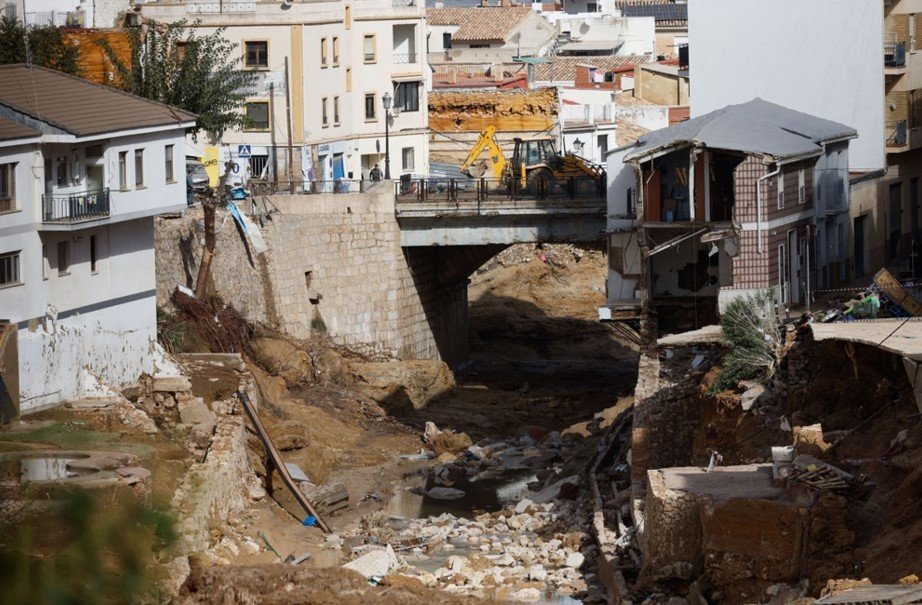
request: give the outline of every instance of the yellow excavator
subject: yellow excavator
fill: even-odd
[[[483,130],[465,161],[460,166],[461,172],[473,178],[480,178],[492,168],[493,178],[506,183],[509,179],[516,178],[520,187],[536,193],[541,187],[547,192],[553,192],[555,187],[563,184],[571,178],[590,177],[605,185],[605,170],[586,159],[574,154],[561,154],[557,152],[553,137],[547,136],[540,136],[528,138],[515,138],[512,159],[507,161],[496,139],[496,127],[490,126]],[[485,148],[489,151],[489,159],[474,165],[478,158]]]

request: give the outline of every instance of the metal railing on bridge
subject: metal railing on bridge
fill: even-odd
[[[519,179],[428,179],[402,180],[395,183],[397,202],[455,202],[470,201],[479,202],[488,201],[583,200],[606,200],[606,184],[605,179],[586,177],[572,177],[567,179],[539,178],[532,179],[523,187]]]
[[[336,180],[292,181],[268,181],[250,180],[248,187],[254,194],[263,195],[277,195],[294,194],[299,195],[363,193],[372,191],[379,187],[385,187],[385,181],[338,179]]]

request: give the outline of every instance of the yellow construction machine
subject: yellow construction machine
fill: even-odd
[[[494,179],[507,183],[510,179],[517,178],[519,187],[532,192],[544,191],[551,192],[572,178],[591,178],[604,183],[606,170],[575,154],[561,154],[557,152],[553,137],[547,136],[539,136],[528,138],[515,138],[512,159],[507,161],[496,139],[496,132],[494,126],[489,126],[483,131],[466,159],[460,167],[461,172],[473,178],[481,178],[491,167]],[[485,160],[476,165],[474,164],[485,148],[489,151],[489,162]]]

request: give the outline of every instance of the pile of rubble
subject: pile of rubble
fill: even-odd
[[[604,600],[603,591],[591,569],[598,554],[588,531],[591,515],[588,498],[580,498],[581,476],[560,473],[573,450],[574,440],[533,428],[517,439],[499,442],[483,442],[467,447],[453,460],[443,453],[440,462],[426,472],[426,487],[415,490],[429,501],[460,503],[456,511],[407,520],[395,516],[380,522],[387,527],[376,531],[366,525],[353,533],[331,538],[330,546],[353,545],[350,555],[358,557],[346,566],[374,581],[394,581],[395,575],[455,594],[487,599],[533,602],[540,600],[578,598],[587,603]],[[496,484],[497,511],[477,513],[478,501],[471,502],[467,490],[482,489],[482,483]],[[438,429],[427,427],[430,439]],[[470,507],[472,517],[465,516],[465,507]]]

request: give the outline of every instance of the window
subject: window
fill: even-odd
[[[403,82],[396,84],[394,96],[395,98],[394,107],[402,112],[412,112],[419,111],[419,96],[420,82]]]
[[[598,146],[601,160],[604,162],[606,161],[606,155],[608,151],[608,134],[598,135]]]
[[[332,37],[332,65],[335,67],[339,65],[339,37]]]
[[[327,38],[320,38],[320,53],[321,67],[326,68],[328,60],[327,57]]]
[[[47,247],[44,243],[42,246],[42,276],[43,280],[49,279],[50,274],[50,270],[47,253]]]
[[[176,57],[177,61],[181,63],[185,59],[187,52],[188,43],[184,41],[177,41],[175,46],[176,52]]]
[[[120,190],[124,191],[128,189],[127,162],[127,151],[123,151],[119,153],[119,186]]]
[[[251,68],[268,68],[268,41],[251,41],[245,43],[245,66]]]
[[[339,100],[339,96],[333,98],[333,111],[334,125],[340,125]]]
[[[364,63],[374,63],[376,60],[376,40],[374,35],[365,35],[363,39]]]
[[[805,171],[803,167],[798,170],[798,203],[803,204],[806,202],[805,175]]]
[[[57,165],[56,182],[59,187],[67,185],[67,173],[68,161],[66,157],[58,157],[57,160]]]
[[[351,5],[346,5],[344,11],[344,17],[345,29],[350,29],[352,21],[351,9]]]
[[[20,284],[20,252],[7,253],[0,255],[0,287]]]
[[[598,12],[598,4],[593,2],[589,2],[591,3],[587,3],[587,12]]]
[[[68,241],[64,240],[57,243],[57,271],[59,276],[68,274],[69,266],[69,248]]]
[[[783,173],[778,175],[776,187],[777,191],[777,209],[784,209],[784,186]]]
[[[135,187],[144,187],[144,161],[143,159],[144,149],[137,149],[134,153]]]
[[[269,130],[270,126],[269,113],[269,102],[249,102],[245,104],[245,118],[244,129],[251,131],[264,131]]]
[[[97,236],[92,234],[89,241],[90,251],[90,269],[92,274],[98,274],[98,253]]]
[[[6,212],[16,209],[16,181],[15,177],[16,163],[10,163],[6,164],[0,164],[0,212]]]
[[[633,215],[635,212],[635,188],[631,187],[626,190],[626,215]]]
[[[168,183],[175,181],[174,167],[174,163],[173,159],[174,155],[174,145],[165,145],[165,178]]]
[[[402,149],[402,169],[405,171],[410,171],[414,170],[415,158],[415,152],[414,148],[410,147],[406,147]]]
[[[328,98],[322,98],[322,126],[325,127],[329,126],[328,119],[328,112],[327,108],[328,104]]]
[[[443,48],[447,50],[452,48],[451,37],[451,32],[444,32],[442,35],[442,42]]]
[[[365,120],[376,120],[376,93],[365,93]]]
[[[351,92],[352,88],[352,75],[351,68],[346,68],[346,90],[347,92]]]

